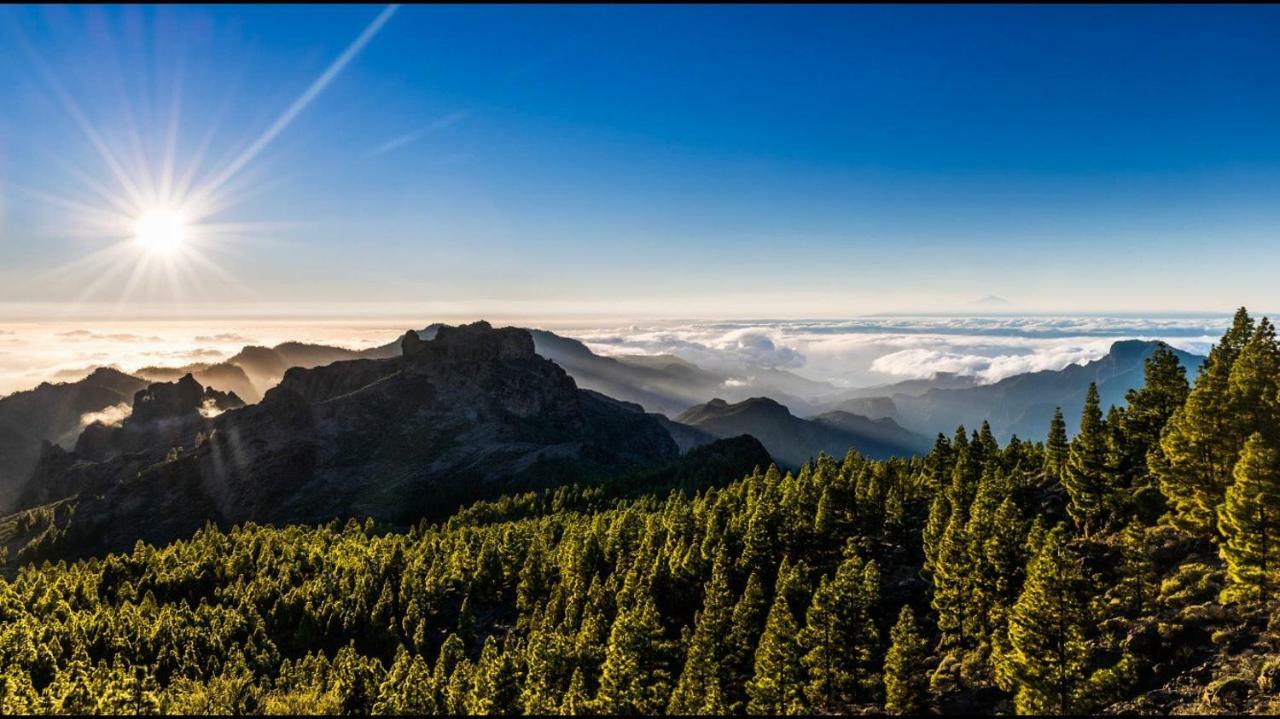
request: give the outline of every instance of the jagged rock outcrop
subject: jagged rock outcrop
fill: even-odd
[[[245,405],[234,393],[227,393],[204,387],[189,373],[174,383],[154,383],[135,393],[130,417],[124,422],[124,427],[141,427],[152,423],[186,419],[194,415],[218,413]]]
[[[111,368],[99,368],[80,381],[54,384],[43,383],[34,389],[0,398],[0,511],[11,509],[42,454],[42,443],[49,442],[70,445],[75,442],[88,416],[129,403],[134,393],[147,385],[145,381]]]
[[[401,357],[340,362],[309,370],[293,369],[259,403],[219,414],[198,435],[176,446],[167,442],[98,461],[77,455],[49,460],[80,482],[73,517],[62,538],[67,556],[129,547],[138,539],[161,543],[195,530],[210,520],[226,525],[243,522],[319,522],[335,517],[371,516],[380,521],[403,524],[446,515],[462,503],[507,492],[623,473],[675,460],[677,445],[655,419],[581,390],[560,367],[536,354],[528,332],[512,328],[495,329],[483,322],[461,327],[442,327],[430,342],[406,334]],[[149,393],[143,415],[151,418],[152,407],[186,407],[192,398],[189,385]],[[49,477],[43,478],[46,485],[68,487]],[[162,524],[153,517],[165,512]]]
[[[199,363],[178,367],[143,367],[135,371],[134,375],[150,382],[172,382],[180,379],[186,374],[190,374],[204,387],[235,394],[246,403],[254,403],[261,399],[262,394],[240,366],[226,362],[210,364]]]
[[[237,395],[201,386],[190,373],[174,382],[157,382],[135,393],[130,414],[118,426],[95,422],[86,427],[75,444],[75,454],[82,459],[104,460],[123,453],[190,445],[197,435],[210,429],[212,418],[226,411],[245,406]],[[25,507],[32,506],[30,497],[25,497],[18,506]],[[47,470],[42,469],[39,474],[47,477]],[[43,490],[33,496],[44,496]]]

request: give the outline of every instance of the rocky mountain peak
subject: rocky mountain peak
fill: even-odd
[[[401,340],[402,356],[411,362],[424,361],[445,361],[484,362],[532,359],[536,357],[533,339],[527,330],[511,327],[496,329],[486,321],[479,321],[471,324],[458,326],[439,326],[433,340],[423,340],[418,332],[408,331]]]
[[[175,382],[163,382],[153,383],[146,388],[135,393],[131,418],[134,422],[141,423],[176,417],[198,412],[203,400],[204,389],[189,372]]]
[[[127,422],[131,425],[139,425],[158,421],[188,417],[203,412],[220,412],[243,406],[244,402],[234,394],[203,387],[191,374],[187,373],[175,382],[156,382],[135,393],[132,412]]]

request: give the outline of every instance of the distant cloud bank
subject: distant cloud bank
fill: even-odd
[[[1020,373],[1057,369],[1103,357],[1113,342],[1124,339],[1159,339],[1185,350],[1204,354],[1225,328],[1229,318],[1119,317],[1083,316],[1045,317],[921,317],[909,316],[826,321],[702,322],[604,329],[564,330],[603,354],[671,354],[696,363],[715,367],[789,369],[807,377],[852,386],[954,373],[992,382]]]
[[[1226,327],[1229,317],[988,316],[964,317],[881,316],[834,320],[660,322],[610,327],[554,327],[556,333],[581,340],[599,354],[670,355],[735,376],[753,376],[753,372],[783,370],[846,387],[875,385],[910,378],[926,378],[941,372],[955,373],[990,382],[1024,372],[1057,369],[1103,356],[1113,342],[1123,339],[1159,339],[1184,350],[1204,354]],[[414,320],[371,320],[356,322],[277,320],[85,323],[27,323],[5,327],[4,353],[0,354],[0,395],[33,387],[44,381],[78,381],[96,366],[115,366],[128,371],[151,365],[178,366],[197,361],[216,361],[251,343],[270,345],[289,340],[361,347],[392,341],[408,327],[423,327],[440,318],[427,316]]]

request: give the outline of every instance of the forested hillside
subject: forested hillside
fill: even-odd
[[[187,541],[81,561],[21,565],[0,588],[0,709],[5,712],[536,713],[942,713],[1273,712],[1280,681],[1280,629],[1271,622],[1280,570],[1280,350],[1273,325],[1240,311],[1191,386],[1176,355],[1164,347],[1145,360],[1145,387],[1129,392],[1125,408],[1105,408],[1091,390],[1073,439],[1058,416],[1042,441],[999,444],[987,426],[938,437],[930,453],[917,459],[821,458],[791,474],[763,467],[748,476],[640,486],[559,487],[470,506],[444,522],[393,533],[369,521],[319,526],[206,528]]]

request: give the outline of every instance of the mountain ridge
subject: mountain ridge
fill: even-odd
[[[25,495],[74,506],[74,519],[60,530],[61,544],[70,554],[124,549],[137,540],[164,542],[198,529],[206,520],[226,525],[249,521],[275,523],[317,523],[336,516],[368,516],[395,524],[442,516],[466,501],[590,477],[614,475],[675,460],[679,455],[676,443],[654,418],[606,402],[581,389],[563,369],[534,352],[530,334],[517,328],[496,329],[484,322],[441,329],[431,342],[406,332],[399,358],[339,362],[312,369],[292,368],[260,403],[226,411],[209,419],[194,438],[172,447],[169,438],[157,445],[100,459],[58,450],[48,453]],[[66,501],[43,489],[73,467],[75,482],[59,488],[73,497]]]
[[[719,437],[747,434],[757,438],[776,460],[797,468],[821,452],[842,458],[848,450],[855,449],[866,456],[879,459],[920,454],[927,450],[928,441],[899,427],[891,420],[874,421],[846,413],[841,414],[856,419],[842,422],[840,417],[827,417],[822,420],[803,419],[792,414],[788,408],[775,400],[765,397],[756,397],[732,404],[719,398],[689,409],[678,417],[676,421]]]
[[[1144,362],[1163,342],[1140,340],[1121,340],[1113,343],[1107,354],[1087,363],[1070,365],[1060,370],[1043,370],[1011,376],[990,384],[954,389],[933,388],[919,395],[895,394],[890,398],[903,424],[914,431],[925,433],[948,432],[960,425],[973,426],[987,420],[996,437],[1006,442],[1011,436],[1038,437],[1045,433],[1055,408],[1061,407],[1070,432],[1074,434],[1090,381],[1097,383],[1102,406],[1123,405],[1126,391],[1143,386]],[[1188,373],[1189,380],[1194,378],[1204,357],[1170,347]]]

